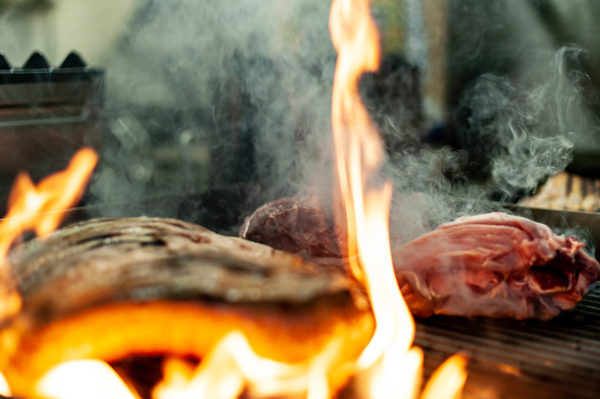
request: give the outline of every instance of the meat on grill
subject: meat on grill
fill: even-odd
[[[451,315],[549,319],[558,315],[561,311],[573,308],[600,277],[600,264],[583,251],[584,244],[576,238],[557,235],[547,226],[522,217],[497,212],[474,216],[462,217],[414,240],[393,249],[394,266],[399,286],[412,312],[420,316],[439,314]],[[344,265],[343,250],[337,243],[345,240],[332,220],[324,211],[292,198],[285,198],[264,205],[246,220],[240,231],[240,237],[266,244],[275,248],[299,254],[315,263]]]

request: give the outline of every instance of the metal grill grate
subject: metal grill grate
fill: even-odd
[[[457,317],[433,317],[426,319],[417,319],[417,330],[415,343],[425,351],[425,373],[426,379],[443,360],[457,352],[466,353],[470,359],[468,368],[469,376],[465,387],[464,398],[598,398],[600,391],[600,286],[587,295],[575,309],[549,321],[528,320],[522,321],[503,319],[468,319]]]

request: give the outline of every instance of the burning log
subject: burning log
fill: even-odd
[[[412,312],[420,316],[428,316],[432,314],[549,319],[558,315],[560,311],[573,308],[600,277],[600,264],[583,251],[584,244],[575,238],[556,235],[545,225],[523,218],[501,213],[492,213],[460,218],[393,250],[394,267],[399,286]],[[334,240],[340,231],[324,211],[294,198],[284,198],[264,205],[246,220],[240,231],[240,237],[266,244],[278,249],[296,253],[313,262],[342,267],[347,262],[341,256],[346,252]],[[316,220],[320,222],[307,222],[299,219]]]
[[[221,339],[232,331],[242,332],[256,353],[267,358],[291,363],[304,361],[319,352],[334,336],[341,341],[340,363],[356,358],[373,333],[373,322],[368,306],[357,307],[360,289],[342,273],[328,273],[296,256],[235,237],[224,237],[199,226],[176,220],[152,218],[127,218],[123,219],[98,219],[73,225],[57,231],[44,240],[34,240],[10,252],[11,271],[23,302],[22,310],[15,318],[4,320],[0,336],[0,365],[15,394],[29,396],[33,385],[50,367],[68,360],[90,358],[113,362],[133,356],[192,356],[200,359]]]

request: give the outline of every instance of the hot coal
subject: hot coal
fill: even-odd
[[[600,277],[600,264],[583,250],[585,245],[576,238],[557,235],[546,225],[522,217],[496,212],[459,218],[403,245],[392,245],[394,266],[399,286],[412,312],[420,316],[439,314],[451,315],[549,319],[556,316],[562,311],[573,308]],[[284,198],[264,205],[246,220],[240,231],[240,237],[266,244],[278,249],[298,254],[316,263],[343,266],[346,262],[342,255],[345,250],[338,244],[346,238],[328,213],[296,198]]]

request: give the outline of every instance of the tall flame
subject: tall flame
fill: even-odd
[[[419,387],[423,353],[417,348],[411,348],[414,337],[415,327],[411,314],[397,286],[391,255],[388,225],[389,210],[392,192],[391,184],[377,182],[377,174],[384,159],[384,152],[380,137],[361,100],[359,92],[359,80],[363,73],[375,71],[380,63],[379,37],[377,27],[371,16],[369,0],[333,0],[329,22],[332,41],[338,53],[333,89],[332,106],[332,126],[338,179],[348,233],[348,255],[351,270],[366,286],[377,325],[374,336],[358,360],[360,386],[364,397],[378,398],[415,398]]]
[[[18,313],[21,307],[21,299],[19,294],[15,289],[5,259],[7,253],[12,243],[25,231],[32,230],[40,237],[46,236],[56,229],[64,217],[66,209],[75,204],[80,198],[87,182],[97,162],[97,155],[91,148],[83,148],[76,153],[65,170],[44,178],[36,187],[27,173],[19,173],[10,194],[8,204],[9,209],[4,219],[0,220],[0,320],[7,318]],[[10,393],[10,388],[2,384],[4,377],[0,373],[0,394]]]

